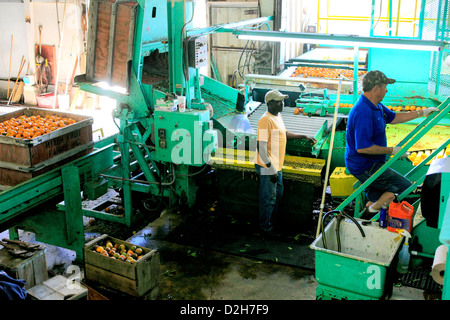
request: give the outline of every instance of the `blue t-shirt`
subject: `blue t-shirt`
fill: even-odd
[[[395,117],[395,113],[380,103],[376,106],[362,94],[350,111],[347,124],[346,139],[347,144],[345,152],[345,164],[349,172],[354,175],[358,175],[369,169],[375,162],[386,162],[386,155],[378,155],[360,154],[355,150],[368,148],[374,145],[387,147],[386,128],[386,124],[392,122]]]

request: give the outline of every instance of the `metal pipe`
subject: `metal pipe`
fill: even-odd
[[[375,37],[369,37],[348,35],[326,34],[313,33],[291,32],[270,31],[262,30],[242,30],[238,29],[230,30],[222,30],[232,33],[238,37],[250,39],[270,41],[302,41],[305,43],[328,43],[332,42],[337,45],[353,46],[358,45],[362,47],[371,47],[373,46],[391,48],[410,48],[418,50],[442,50],[448,42],[440,40],[428,40],[397,38],[389,38],[385,37],[381,38]]]
[[[375,0],[372,0],[371,12],[370,19],[371,24],[370,31],[370,37],[373,37],[374,21],[375,2]],[[380,14],[381,16],[381,11]]]
[[[411,255],[413,255],[429,258],[434,259],[435,255],[423,253],[416,251],[412,250],[411,253]]]
[[[392,34],[392,0],[389,0],[389,26],[388,28],[389,32],[389,36],[393,35]]]
[[[320,207],[319,221],[319,225],[321,221],[320,217],[322,216],[323,212],[326,190],[328,182],[330,168],[332,152],[334,141],[335,133],[337,118],[339,103],[341,87],[342,83],[342,79],[339,79],[339,81],[337,93],[337,98],[334,113],[334,118],[332,126],[332,130],[330,140],[330,145],[327,164],[326,169],[324,184],[322,195],[322,199]],[[316,237],[319,235],[320,227],[318,224],[316,232]]]
[[[400,10],[401,0],[398,0],[398,4],[397,19],[396,32],[396,36],[398,36],[398,31],[400,20]]]

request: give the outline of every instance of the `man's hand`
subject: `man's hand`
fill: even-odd
[[[400,151],[401,147],[393,147],[391,154],[392,155],[394,155]]]
[[[277,183],[279,178],[278,173],[271,175],[271,182],[273,183]]]
[[[315,138],[314,137],[306,136],[305,135],[306,141],[307,139],[310,143],[311,141],[311,144],[315,144],[317,142]]]
[[[394,155],[398,153],[402,147],[393,147],[393,151],[392,149],[391,155]],[[410,153],[406,152],[399,158],[405,158],[409,156],[409,154]]]
[[[433,112],[437,112],[440,110],[436,107],[428,107],[430,108],[422,109],[418,111],[419,117],[426,117],[432,113]]]
[[[277,175],[277,172],[275,168],[273,167],[275,166],[270,166],[272,167],[266,168],[262,167],[261,170],[261,175],[266,175],[268,176]]]

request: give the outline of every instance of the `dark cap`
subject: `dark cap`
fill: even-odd
[[[386,77],[386,75],[380,71],[376,70],[372,70],[374,71],[370,71],[364,76],[362,84],[364,93],[365,92],[372,90],[371,89],[377,85],[382,84],[392,84],[396,82],[396,81],[397,80]]]

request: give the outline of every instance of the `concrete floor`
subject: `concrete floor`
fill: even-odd
[[[157,249],[160,253],[161,263],[160,267],[161,273],[158,300],[315,300],[317,283],[314,274],[314,270],[305,269],[268,260],[250,258],[235,254],[210,249],[200,246],[193,246],[167,241],[171,232],[184,223],[184,219],[176,211],[165,211],[161,216],[133,234],[125,241],[152,249]],[[70,250],[44,244],[47,248],[46,255],[47,266],[50,276],[58,274],[67,275],[67,268],[72,265],[76,254]],[[425,291],[408,287],[394,287],[391,300],[428,300]],[[21,232],[20,237],[22,241],[35,243],[34,234],[27,232]],[[101,230],[97,230],[101,232],[86,232],[86,241],[102,234]],[[0,237],[8,237],[7,231],[1,233]],[[90,219],[86,218],[85,223],[89,229]]]
[[[178,214],[168,212],[147,226],[137,232],[126,241],[153,249],[155,248],[160,252],[161,266],[161,280],[159,288],[159,300],[315,300],[316,283],[313,272],[268,261],[257,260],[231,254],[169,242],[164,240],[157,240],[176,227],[181,220]],[[75,253],[70,250],[49,245],[43,244],[47,247],[46,258],[49,275],[64,274],[75,258]],[[33,243],[38,243],[32,233],[20,231],[20,240]],[[85,234],[90,238],[100,235],[100,232]],[[0,234],[2,238],[8,237],[8,230]]]
[[[182,220],[177,212],[167,212],[131,237],[128,241],[135,244],[149,247],[158,248],[161,254],[161,269],[163,281],[160,290],[160,299],[172,299],[229,300],[315,300],[316,283],[313,272],[268,261],[258,260],[208,249],[178,244],[164,240],[170,231],[176,229]]]

